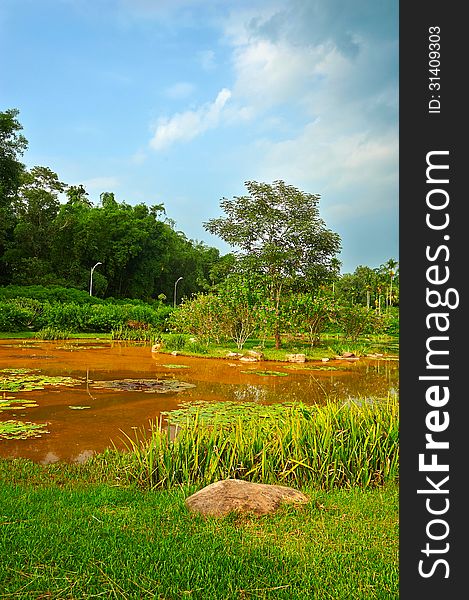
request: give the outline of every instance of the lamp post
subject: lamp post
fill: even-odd
[[[97,262],[91,269],[90,280],[90,284],[89,295],[92,296],[92,284],[93,274],[94,270],[97,266],[102,264],[102,262]]]
[[[176,290],[178,282],[184,278],[181,275],[176,281],[174,285],[174,300],[173,305],[175,309],[176,306]]]

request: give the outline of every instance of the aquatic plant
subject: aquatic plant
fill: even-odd
[[[67,386],[67,387],[79,385],[83,383],[81,380],[65,376],[47,376],[39,374],[26,374],[15,369],[9,370],[4,369],[0,377],[0,392],[24,392],[43,389],[47,386]]]
[[[50,432],[46,429],[47,423],[40,424],[15,420],[9,420],[7,421],[0,421],[0,439],[18,439],[37,438]]]
[[[53,326],[47,326],[40,330],[35,333],[34,336],[35,338],[45,340],[57,340],[68,339],[72,337],[71,331],[57,328]]]
[[[207,407],[187,408],[186,413],[166,414],[166,421],[150,424],[151,433],[149,437],[144,430],[136,431],[135,440],[124,434],[126,444],[132,458],[127,473],[144,486],[150,488],[168,487],[179,484],[208,484],[217,480],[231,477],[266,483],[281,483],[298,486],[309,484],[322,489],[356,486],[364,488],[377,486],[398,478],[399,449],[398,436],[399,423],[397,398],[390,397],[380,402],[344,405],[329,401],[325,406],[296,404],[262,408],[263,413],[253,414],[247,419],[241,410],[252,411],[252,405],[238,404],[236,410],[226,405],[222,414],[219,406],[213,415],[206,415]]]
[[[267,370],[261,370],[249,369],[251,370],[246,370],[240,371],[241,373],[246,374],[253,374],[261,376],[274,376],[279,377],[284,376],[288,376],[288,373],[280,372],[281,371]]]
[[[161,341],[161,335],[160,331],[152,327],[142,328],[135,328],[127,326],[120,326],[111,330],[111,339],[115,340],[136,341],[140,341],[149,342],[153,344]]]
[[[178,381],[174,379],[120,379],[122,380],[96,381],[91,382],[92,386],[101,388],[114,389],[126,391],[140,391],[148,393],[156,393],[177,392],[195,387],[195,384]]]

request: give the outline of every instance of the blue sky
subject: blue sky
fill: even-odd
[[[245,194],[245,180],[269,182],[280,179],[306,192],[320,194],[320,213],[327,226],[342,237],[342,272],[352,272],[359,264],[375,268],[390,258],[398,259],[398,2],[393,0],[84,0],[0,0],[0,111],[16,107],[30,146],[23,160],[29,166],[49,166],[66,184],[83,184],[94,203],[104,191],[113,191],[119,201],[165,205],[167,216],[189,237],[228,252],[229,248],[202,228],[205,221],[220,216],[219,199]]]

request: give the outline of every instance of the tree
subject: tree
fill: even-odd
[[[4,207],[11,202],[15,195],[17,190],[21,183],[21,177],[24,170],[24,166],[19,160],[27,148],[28,143],[25,137],[19,133],[22,129],[22,125],[18,122],[17,117],[20,112],[16,109],[10,109],[4,112],[0,112],[0,207]]]
[[[10,109],[0,113],[0,257],[2,257],[7,243],[11,238],[15,223],[12,203],[21,184],[24,166],[19,159],[24,153],[28,144],[26,138],[20,133],[22,126],[16,118],[20,112],[16,109]],[[9,276],[7,266],[3,260],[0,260],[0,283],[5,282]]]
[[[205,229],[221,238],[235,249],[239,268],[246,273],[254,272],[262,276],[267,285],[275,316],[274,333],[276,349],[281,346],[280,315],[281,303],[289,290],[314,287],[332,278],[336,272],[338,263],[336,256],[342,246],[339,235],[326,228],[324,221],[319,216],[319,195],[306,193],[278,179],[271,184],[252,181],[245,182],[249,195],[220,200],[220,205],[227,216],[209,220],[204,225]]]
[[[60,205],[58,194],[64,190],[65,185],[59,181],[58,176],[48,168],[37,166],[22,174],[22,183],[12,204],[16,225],[13,232],[13,239],[5,253],[4,257],[5,263],[10,264],[13,282],[23,284],[35,284],[50,283],[51,277],[50,251],[54,234],[54,221],[58,213]]]

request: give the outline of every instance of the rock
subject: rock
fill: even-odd
[[[172,350],[171,355],[176,356],[180,354],[178,351],[173,351]]]
[[[324,357],[320,359],[322,360],[320,361],[324,362],[328,362],[330,359],[328,357]]]
[[[264,360],[264,354],[261,352],[256,351],[252,350],[250,350],[246,353],[248,357],[250,357],[254,358],[259,361]]]
[[[258,360],[258,359],[254,357],[242,356],[238,359],[243,362],[257,362]]]
[[[244,356],[240,353],[234,352],[229,352],[226,354],[226,358],[238,358],[242,356]]]
[[[151,348],[151,352],[157,352],[161,349],[162,345],[162,343],[155,343]]]
[[[292,488],[283,486],[253,483],[236,479],[226,479],[210,484],[187,498],[184,505],[191,511],[205,515],[222,516],[232,512],[251,513],[262,515],[275,512],[282,503],[304,504],[309,501],[308,497],[301,492]]]
[[[351,352],[343,352],[342,357],[345,358],[350,358],[355,357],[355,354]]]
[[[299,363],[304,363],[306,360],[306,356],[307,355],[299,353],[301,354],[286,354],[286,359],[288,362]]]

